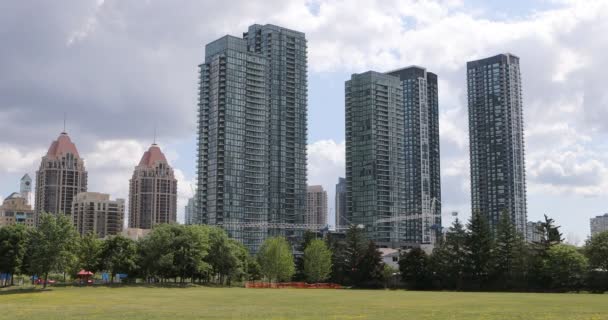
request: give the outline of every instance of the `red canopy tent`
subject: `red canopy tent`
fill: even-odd
[[[86,283],[91,283],[89,279],[89,278],[95,274],[91,272],[83,269],[77,273],[77,277],[80,278],[80,282],[82,285],[83,280],[86,280]]]

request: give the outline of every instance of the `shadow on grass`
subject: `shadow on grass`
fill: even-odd
[[[0,290],[0,296],[5,295],[21,294],[32,293],[39,293],[52,291],[52,289],[50,288],[46,288],[46,289],[34,287],[26,288],[9,288],[11,287],[4,289]]]

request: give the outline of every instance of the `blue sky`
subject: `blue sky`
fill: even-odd
[[[309,184],[322,184],[329,192],[329,206],[333,209],[333,185],[344,172],[344,82],[351,74],[371,70],[384,71],[415,64],[439,74],[443,209],[446,217],[455,210],[465,219],[470,214],[468,168],[468,131],[464,69],[467,61],[510,51],[521,58],[525,115],[529,220],[539,220],[545,212],[556,219],[571,242],[582,243],[589,233],[589,218],[607,211],[605,198],[608,192],[608,149],[606,145],[608,102],[603,71],[608,69],[608,38],[608,4],[604,1],[480,1],[406,1],[232,1],[229,11],[221,1],[181,1],[179,6],[171,1],[130,2],[117,0],[80,0],[51,5],[43,1],[23,1],[11,3],[0,14],[0,41],[13,44],[0,53],[0,126],[5,134],[0,137],[0,198],[18,189],[18,179],[27,171],[33,176],[44,152],[61,131],[63,114],[67,113],[68,131],[86,161],[89,172],[89,190],[109,193],[114,197],[127,197],[128,180],[142,153],[151,142],[154,123],[158,124],[158,141],[180,178],[180,207],[185,204],[195,177],[197,66],[203,60],[204,44],[226,34],[238,36],[252,23],[271,23],[305,32],[308,40],[309,80]]]

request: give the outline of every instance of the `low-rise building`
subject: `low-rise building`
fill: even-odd
[[[593,218],[590,219],[591,236],[606,231],[608,231],[608,212],[603,215],[597,216]]]
[[[103,238],[108,236],[120,234],[123,230],[123,226],[125,207],[125,199],[110,200],[110,195],[101,193],[91,192],[83,192],[77,194],[72,204],[72,217],[74,225],[77,231],[82,235],[89,233],[96,233],[98,237]]]
[[[34,226],[34,212],[29,204],[27,199],[20,194],[15,192],[10,195],[5,199],[0,207],[0,227],[12,225],[17,224],[22,224],[28,226]]]
[[[384,264],[398,270],[399,266],[400,250],[391,248],[378,248],[378,251],[381,253],[382,261]]]

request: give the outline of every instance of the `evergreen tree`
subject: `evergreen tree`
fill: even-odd
[[[467,258],[468,252],[466,247],[467,243],[467,236],[466,231],[459,219],[456,219],[446,234],[445,239],[436,246],[431,257],[431,267],[434,273],[434,277],[439,280],[441,288],[449,288],[459,290],[463,288],[465,275],[467,270]]]
[[[343,269],[346,282],[352,284],[356,284],[360,282],[362,273],[359,269],[361,266],[362,261],[366,253],[368,241],[365,236],[363,230],[357,226],[353,225],[349,227],[346,233],[346,239],[342,257],[343,260],[340,263]]]
[[[521,280],[524,275],[525,269],[525,258],[526,254],[525,245],[523,238],[517,231],[507,211],[503,211],[496,229],[495,245],[493,254],[494,258],[493,277],[499,283],[501,288],[505,289],[514,287],[517,280]]]
[[[426,253],[420,248],[414,248],[402,256],[399,262],[399,269],[401,273],[402,281],[411,289],[417,289],[417,290],[430,288],[431,284],[431,266],[430,259]]]
[[[541,241],[540,243],[542,250],[546,251],[552,246],[563,242],[562,234],[559,230],[560,226],[555,226],[554,219],[550,218],[545,214],[544,219],[545,221],[540,223],[538,227],[538,231],[541,235]]]
[[[476,211],[472,216],[467,226],[468,228],[466,247],[468,252],[468,259],[469,275],[473,285],[480,287],[483,287],[487,282],[488,277],[492,271],[492,260],[493,238],[488,221],[485,216]]]
[[[359,286],[376,287],[380,285],[383,278],[383,269],[384,269],[382,261],[381,252],[376,247],[375,243],[372,241],[368,241],[367,247],[356,269],[357,270],[354,274],[355,284]]]

